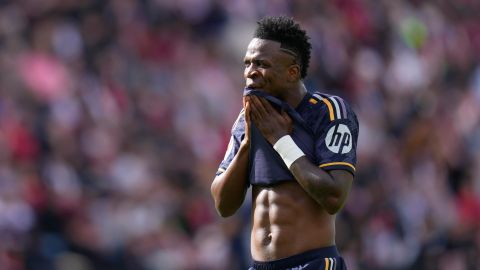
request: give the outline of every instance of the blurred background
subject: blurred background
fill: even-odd
[[[360,121],[357,174],[347,205],[337,219],[337,243],[351,270],[366,269],[380,270],[421,269],[480,270],[480,2],[475,0],[437,1],[343,0],[322,1],[252,0],[229,1],[211,0],[0,0],[0,270],[160,270],[246,269],[250,261],[249,244],[250,201],[233,217],[223,220],[216,215],[210,195],[210,185],[228,143],[231,127],[240,110],[243,85],[243,55],[259,18],[266,15],[287,15],[297,19],[310,35],[313,48],[310,70],[305,82],[308,88],[342,96],[352,105]]]

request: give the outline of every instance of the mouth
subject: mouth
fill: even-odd
[[[255,89],[260,88],[263,86],[259,83],[251,82],[247,82],[246,85],[247,88]]]
[[[263,84],[261,78],[258,77],[254,78],[246,78],[245,84],[246,82],[246,87],[249,88],[254,89],[263,87]]]

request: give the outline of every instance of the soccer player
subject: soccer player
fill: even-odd
[[[303,82],[309,65],[311,45],[305,31],[293,19],[282,17],[267,17],[259,21],[253,38],[249,44],[244,58],[246,87],[244,91],[244,106],[232,129],[232,135],[227,151],[211,186],[211,192],[218,212],[223,218],[233,215],[243,203],[248,187],[252,187],[252,209],[251,252],[254,262],[250,270],[277,269],[346,269],[345,263],[335,247],[335,215],[345,204],[355,173],[358,120],[348,104],[341,98],[307,90]]]

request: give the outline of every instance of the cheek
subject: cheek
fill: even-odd
[[[278,74],[276,72],[269,70],[271,71],[265,72],[263,74],[266,79],[267,77],[269,81],[275,80],[277,78]]]
[[[272,84],[281,84],[285,81],[285,77],[284,74],[277,72],[273,72],[269,74],[268,79]]]
[[[279,77],[280,81],[283,83],[288,83],[292,82],[292,81],[291,77],[292,79],[291,73],[290,75],[288,71],[287,72],[283,72]]]

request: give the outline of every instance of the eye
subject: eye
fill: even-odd
[[[258,66],[264,68],[268,68],[269,66],[269,65],[266,61],[260,60],[258,60],[257,63],[254,63]]]
[[[245,67],[249,67],[251,65],[256,66],[254,67],[267,68],[270,66],[266,61],[253,59],[254,60],[244,60],[244,65]]]

